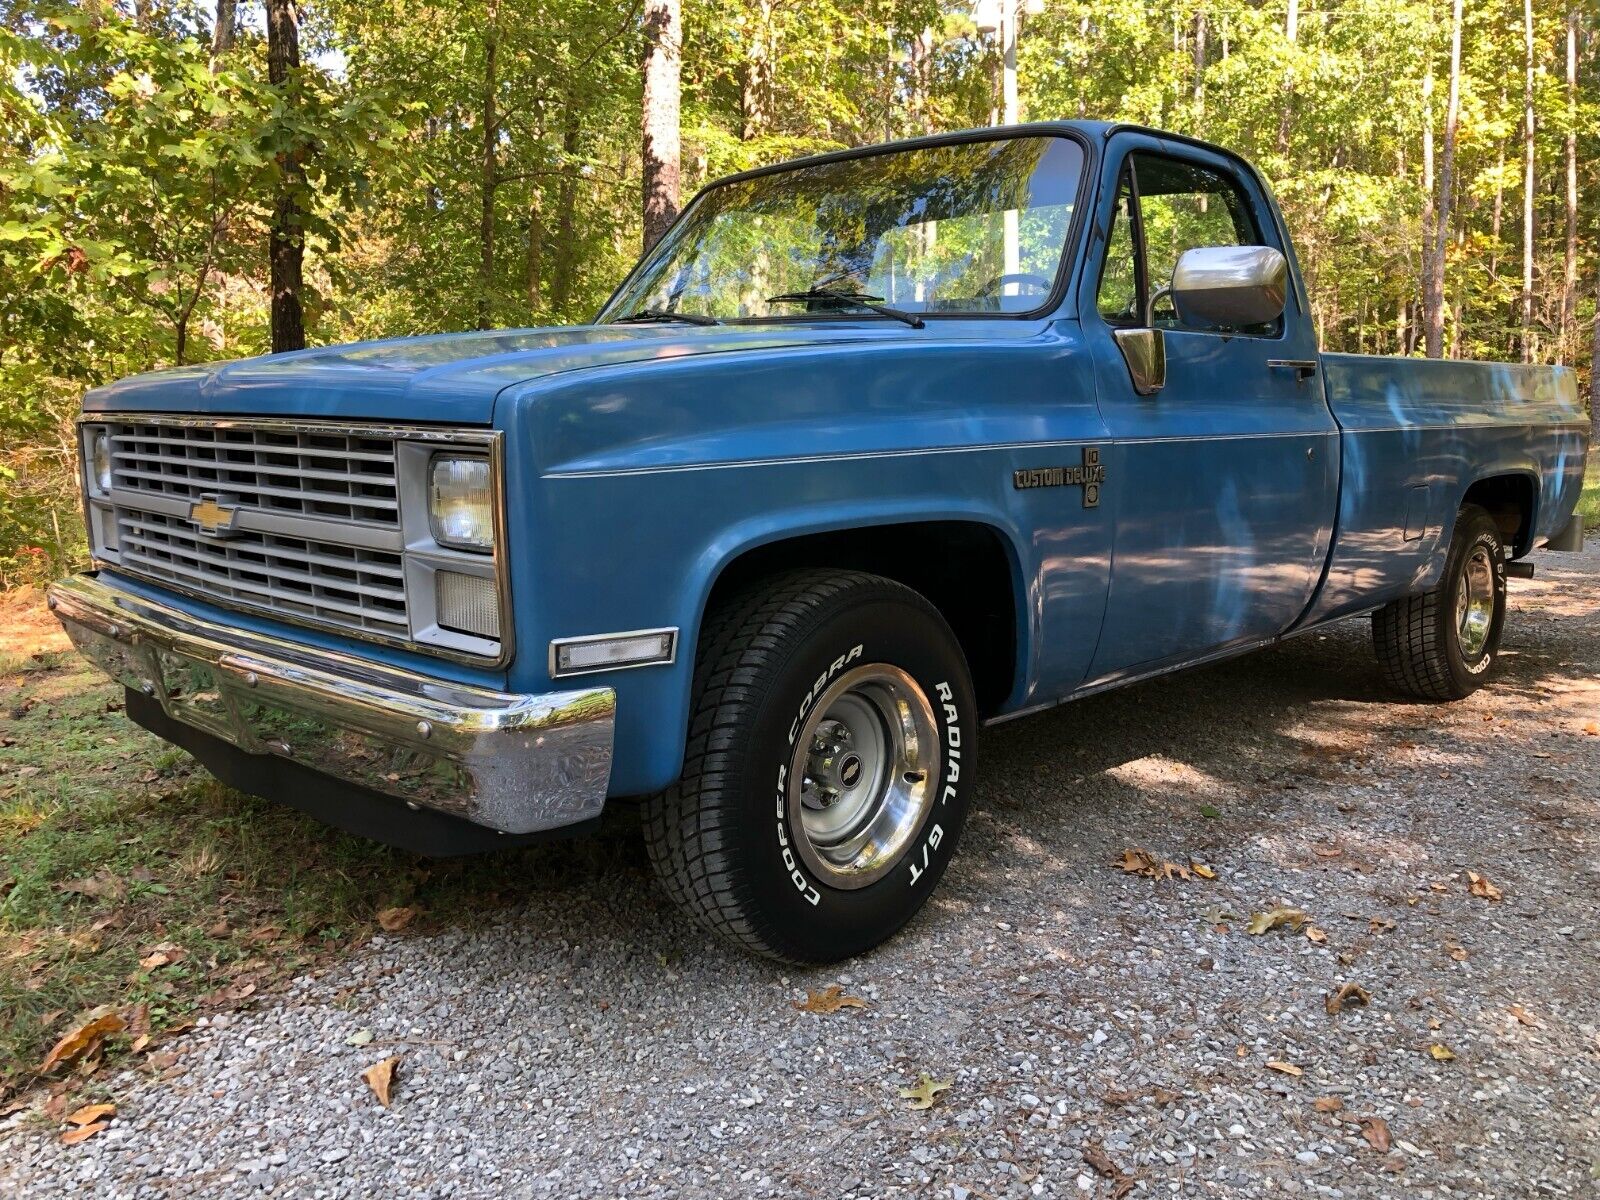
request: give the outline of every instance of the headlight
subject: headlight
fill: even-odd
[[[494,549],[494,499],[491,486],[489,461],[483,457],[470,457],[440,454],[432,459],[429,470],[429,514],[432,536],[441,546],[487,552]]]
[[[90,488],[99,494],[107,494],[111,491],[113,483],[112,470],[112,461],[109,431],[103,428],[92,428],[88,431],[89,453],[87,462]]]

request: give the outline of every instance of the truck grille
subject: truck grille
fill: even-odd
[[[339,520],[388,528],[398,528],[399,514],[394,441],[348,433],[157,423],[115,423],[110,426],[114,485],[119,488],[191,500],[221,492],[243,505],[280,514]]]
[[[401,554],[305,538],[245,532],[219,542],[202,537],[186,519],[122,508],[117,515],[120,565],[124,570],[200,593],[224,603],[268,609],[279,615],[294,615],[327,624],[404,638],[408,632],[408,616]]]
[[[103,548],[120,570],[227,606],[261,609],[282,619],[304,621],[401,642],[411,636],[400,518],[397,444],[394,437],[349,430],[142,417],[105,423],[110,439],[115,544]],[[226,528],[206,528],[199,519],[211,504],[219,506]]]

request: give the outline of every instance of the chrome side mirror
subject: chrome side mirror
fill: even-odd
[[[1125,360],[1135,392],[1142,396],[1152,395],[1164,386],[1166,379],[1166,362],[1163,331],[1157,328],[1118,328],[1113,330],[1113,336]]]
[[[1275,248],[1262,246],[1197,247],[1181,254],[1172,276],[1171,297],[1182,326],[1203,330],[1227,330],[1275,322],[1285,311],[1288,285],[1288,267],[1284,255]]]

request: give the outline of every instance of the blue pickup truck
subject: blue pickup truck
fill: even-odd
[[[593,827],[606,806],[634,802],[663,887],[689,914],[739,946],[786,961],[833,961],[875,946],[917,912],[949,864],[974,793],[980,728],[1126,683],[1268,645],[1345,617],[1369,613],[1382,674],[1397,690],[1432,701],[1464,697],[1489,676],[1502,635],[1507,579],[1534,549],[1574,550],[1588,433],[1563,369],[1321,354],[1288,232],[1263,178],[1236,154],[1185,137],[1124,125],[1067,122],[968,132],[832,154],[734,176],[705,188],[587,326],[398,339],[156,372],[89,392],[80,429],[92,571],[56,584],[49,601],[79,647],[128,689],[127,714],[237,787],[301,807],[347,829],[430,855],[470,852]]]

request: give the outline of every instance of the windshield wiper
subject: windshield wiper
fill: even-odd
[[[651,308],[642,308],[630,314],[616,319],[609,323],[681,322],[702,326],[720,325],[719,319],[708,315]]]
[[[921,316],[883,304],[883,298],[859,292],[850,292],[822,287],[815,287],[804,291],[779,294],[768,298],[768,303],[806,303],[820,301],[844,307],[856,307],[903,322],[913,328],[922,328],[926,325]]]

